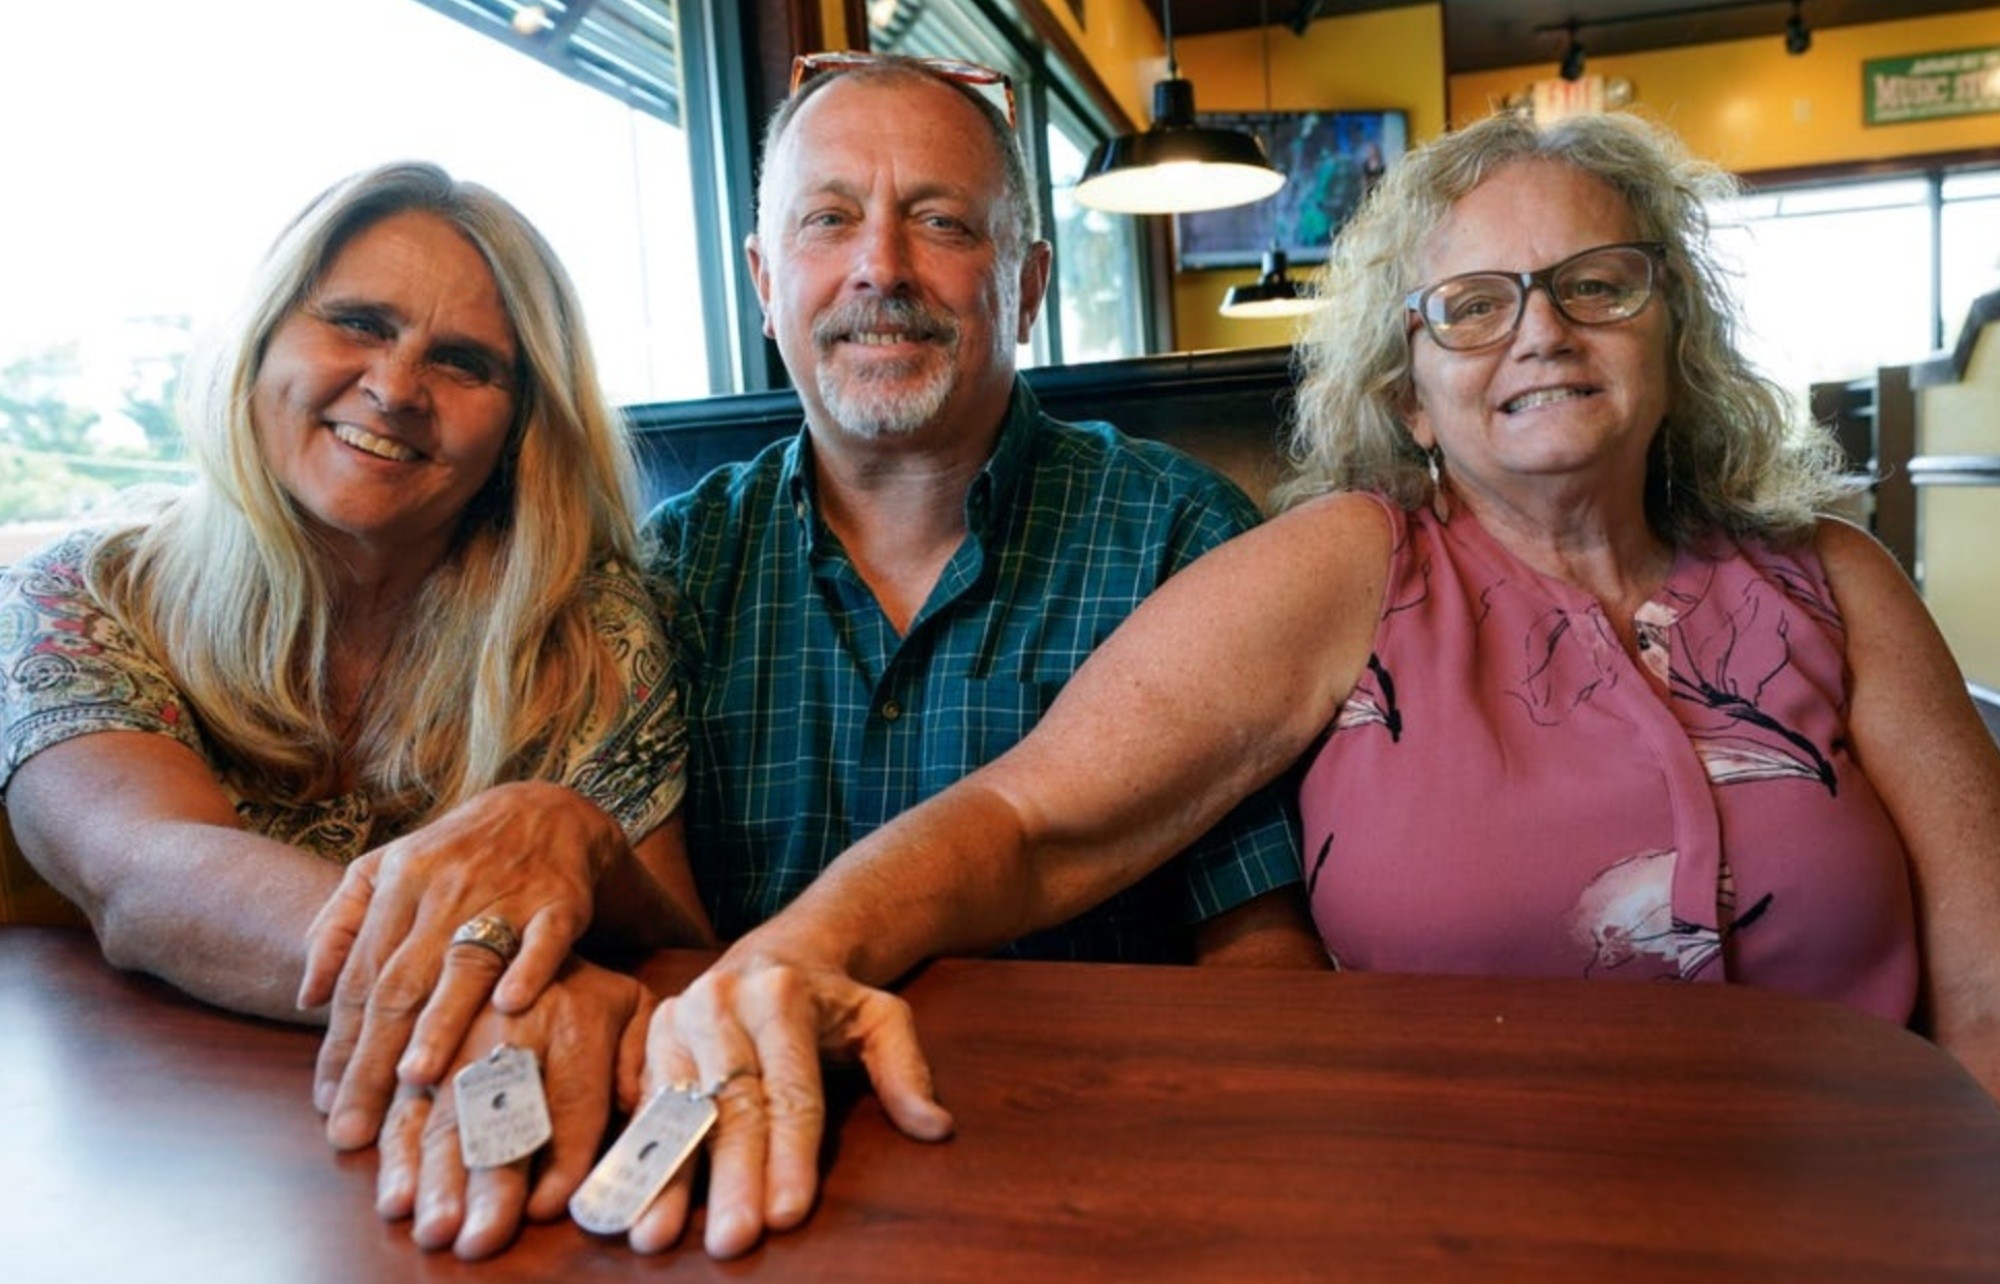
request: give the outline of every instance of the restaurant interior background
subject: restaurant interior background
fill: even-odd
[[[174,437],[180,358],[229,308],[281,222],[334,177],[385,159],[420,155],[497,188],[542,226],[578,280],[609,389],[624,404],[673,402],[782,386],[782,372],[758,331],[737,249],[751,221],[754,139],[794,49],[860,46],[967,56],[1013,71],[1061,273],[1025,362],[1044,365],[1288,343],[1296,322],[1225,319],[1217,306],[1255,267],[1176,271],[1171,219],[1109,215],[1078,205],[1071,190],[1093,145],[1146,122],[1167,58],[1160,0],[550,0],[214,0],[197,7],[100,0],[19,8],[0,42],[0,99],[10,193],[0,217],[0,561],[93,510],[129,482],[185,475]],[[1716,215],[1740,265],[1758,359],[1804,401],[1810,385],[1920,366],[1957,342],[1973,299],[2000,289],[2000,110],[1885,124],[1863,118],[1867,62],[2000,47],[2000,6],[1945,0],[1472,0],[1179,0],[1173,50],[1203,112],[1403,112],[1412,144],[1508,103],[1597,95],[1667,120],[1692,147],[1748,179],[1752,195]],[[1977,556],[2000,539],[1988,485],[1923,487],[1925,590],[1974,681],[2000,688],[2000,596]],[[2000,390],[1986,388],[1976,369],[1909,395],[1950,412],[1917,452],[2000,456]],[[1559,77],[1572,17],[1588,59],[1575,82]],[[1811,35],[1795,53],[1783,33],[1795,12]]]

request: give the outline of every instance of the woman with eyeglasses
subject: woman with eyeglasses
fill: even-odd
[[[670,1034],[655,1020],[652,1053],[756,1048],[772,1101],[813,1092],[791,1072],[812,1049],[860,1048],[892,1117],[918,1117],[929,1090],[903,1014],[871,991],[930,954],[975,948],[1060,920],[1143,874],[1253,789],[1298,765],[1308,894],[1327,957],[1340,968],[1760,985],[1839,1002],[1927,1031],[2000,1093],[2000,760],[1940,636],[1899,567],[1863,532],[1824,514],[1842,494],[1833,453],[1734,346],[1735,314],[1708,247],[1705,204],[1730,184],[1662,131],[1627,116],[1590,116],[1543,127],[1505,114],[1439,140],[1396,167],[1339,239],[1319,287],[1327,303],[1305,345],[1288,510],[1172,578],[1102,646],[1020,747],[852,849],[785,913],[744,939],[684,997]],[[785,1156],[815,1153],[774,1119],[768,1184],[812,1180]],[[771,995],[793,994],[779,1021]]]

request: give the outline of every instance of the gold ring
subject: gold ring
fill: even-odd
[[[518,954],[521,944],[520,934],[507,920],[495,915],[479,915],[467,920],[456,929],[451,938],[451,945],[467,944],[491,951],[506,965]]]

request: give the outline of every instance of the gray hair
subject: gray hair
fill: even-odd
[[[772,212],[771,161],[785,132],[804,103],[836,80],[895,83],[928,82],[946,86],[977,109],[1002,163],[1002,192],[1000,206],[1004,219],[998,238],[1004,258],[1015,260],[1040,238],[1039,208],[1019,138],[1003,112],[977,88],[939,74],[918,57],[883,53],[855,67],[830,67],[807,80],[771,114],[763,134],[758,187],[758,234],[767,242],[772,239],[765,222]]]
[[[1646,485],[1648,518],[1657,533],[1677,546],[1716,532],[1790,542],[1807,537],[1817,515],[1844,493],[1830,440],[1796,421],[1782,390],[1751,367],[1736,345],[1741,316],[1711,244],[1707,203],[1735,193],[1736,182],[1716,166],[1692,157],[1668,130],[1626,113],[1583,115],[1544,125],[1512,112],[1498,114],[1422,147],[1391,170],[1337,239],[1317,286],[1325,304],[1298,351],[1301,379],[1290,453],[1293,475],[1277,492],[1286,505],[1332,490],[1371,489],[1410,509],[1428,501],[1431,485],[1424,457],[1402,419],[1412,397],[1411,354],[1404,299],[1419,283],[1423,247],[1457,202],[1500,168],[1524,160],[1556,160],[1603,182],[1623,197],[1638,226],[1637,239],[1666,245],[1659,289],[1670,316],[1670,409],[1652,448]]]

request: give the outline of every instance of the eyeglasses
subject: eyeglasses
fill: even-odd
[[[998,86],[1004,95],[1004,113],[1009,129],[1016,127],[1016,100],[1011,78],[1006,74],[978,64],[951,58],[922,58],[857,51],[826,51],[795,56],[793,63],[788,96],[796,96],[802,84],[821,73],[837,74],[867,67],[892,66],[912,67],[938,79],[957,84],[985,87]]]
[[[1475,350],[1507,340],[1517,332],[1531,289],[1542,287],[1561,316],[1579,326],[1600,326],[1628,319],[1643,309],[1653,294],[1657,264],[1663,260],[1665,245],[1656,241],[1595,246],[1536,272],[1485,271],[1457,275],[1409,293],[1404,306],[1419,317],[1434,342],[1450,351]]]

